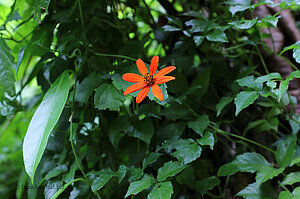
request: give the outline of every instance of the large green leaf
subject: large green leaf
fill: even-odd
[[[132,194],[135,195],[139,193],[143,190],[148,188],[149,186],[153,184],[155,180],[152,176],[145,174],[143,178],[141,180],[135,181],[130,183],[128,190],[125,196],[125,198]]]
[[[108,108],[108,109],[113,110],[118,110],[120,106],[122,106],[125,99],[124,95],[112,85],[105,83],[103,84],[97,88],[94,100],[95,107],[99,109],[100,110],[104,110]]]
[[[196,133],[202,136],[203,136],[203,132],[208,126],[210,122],[209,119],[208,115],[204,114],[205,115],[201,115],[197,120],[190,122],[188,122],[188,127],[193,129]]]
[[[281,140],[280,140],[276,143],[277,145],[277,151],[276,149],[275,157],[280,167],[285,167],[289,165],[292,161],[294,156],[295,150],[296,145],[297,137],[296,135],[290,135]]]
[[[291,172],[293,173],[289,173],[284,179],[281,184],[282,185],[291,185],[295,183],[300,182],[300,172]]]
[[[62,112],[66,103],[69,91],[69,76],[68,72],[64,72],[53,84],[47,92],[44,97],[41,103],[35,112],[32,118],[25,136],[23,146],[23,154],[25,167],[26,171],[30,177],[33,183],[35,172],[43,154],[48,141],[48,139]]]
[[[255,101],[259,96],[259,94],[255,91],[242,91],[235,97],[234,102],[236,106],[236,110],[235,115],[237,116],[240,112],[242,110],[255,102]]]
[[[186,168],[186,165],[182,165],[178,162],[168,161],[170,162],[165,163],[160,169],[159,167],[157,179],[159,181],[163,181],[167,179],[169,177],[174,176],[179,173],[184,169]]]
[[[210,177],[204,179],[200,181],[197,181],[195,187],[196,190],[200,192],[202,196],[208,191],[212,189],[214,187],[220,183],[220,180],[214,176],[210,176]]]
[[[4,40],[0,38],[0,84],[0,102],[2,97],[3,97],[1,93],[6,93],[11,96],[14,96],[15,94],[14,77],[13,70],[12,70],[15,66],[14,59],[12,55],[11,56],[11,51]]]
[[[114,173],[109,169],[105,169],[103,170],[98,173],[99,175],[93,182],[92,186],[91,187],[93,192],[95,192],[102,188],[114,175]]]
[[[164,182],[156,184],[152,190],[149,194],[147,198],[148,199],[170,199],[172,194],[173,194],[173,187],[171,183],[172,182],[167,181],[165,182]]]
[[[239,155],[237,156],[235,160],[234,160],[230,163],[224,165],[219,168],[218,172],[218,176],[225,176],[232,175],[240,171],[244,172],[248,172],[252,173],[257,171],[261,169],[262,167],[266,167],[266,166],[270,167],[271,165],[266,161],[262,155],[255,153],[245,153],[241,155]]]

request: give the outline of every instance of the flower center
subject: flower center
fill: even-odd
[[[147,85],[148,86],[152,86],[154,83],[154,79],[153,75],[151,75],[148,73],[147,73],[143,76],[144,80],[144,81]]]

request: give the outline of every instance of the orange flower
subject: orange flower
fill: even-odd
[[[160,88],[157,84],[162,84],[175,79],[175,77],[171,76],[164,76],[167,74],[171,72],[177,68],[173,66],[166,67],[159,71],[155,74],[158,64],[159,60],[159,56],[154,56],[151,61],[149,72],[144,62],[140,59],[137,60],[136,63],[138,69],[142,76],[132,73],[127,73],[122,76],[122,79],[129,82],[136,83],[125,90],[123,94],[126,95],[128,94],[136,91],[142,89],[138,94],[136,98],[136,103],[139,103],[146,97],[150,90],[150,88],[155,97],[162,101],[164,100],[164,97]]]

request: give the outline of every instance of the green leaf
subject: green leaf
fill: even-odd
[[[14,59],[12,55],[10,54],[12,53],[8,46],[7,45],[4,39],[0,38],[0,84],[0,102],[2,93],[6,93],[10,96],[13,97],[15,94],[15,90],[14,79],[15,81],[13,70],[12,70],[15,66]]]
[[[186,168],[180,173],[176,176],[176,181],[180,184],[188,185],[190,188],[194,189],[195,181],[195,170],[192,166],[188,165],[190,166],[186,166],[188,167]]]
[[[119,182],[120,184],[125,177],[127,172],[127,169],[125,165],[120,165],[118,170],[115,175],[119,178]]]
[[[300,63],[300,41],[298,41],[294,44],[284,48],[280,53],[280,55],[281,55],[288,50],[294,49],[293,50],[293,56],[296,62],[299,63]]]
[[[121,138],[125,135],[124,132],[125,131],[129,128],[128,117],[121,116],[117,118],[111,123],[115,124],[110,126],[108,134],[110,142],[112,143],[115,148],[117,148],[119,142]]]
[[[241,111],[245,108],[254,103],[255,101],[259,96],[259,94],[255,91],[242,91],[234,98],[234,102],[236,106],[236,110],[235,115],[237,116],[240,112]]]
[[[213,150],[214,142],[214,137],[212,133],[208,132],[206,132],[202,138],[197,140],[197,141],[201,146],[206,145],[210,146],[211,150]]]
[[[148,195],[147,199],[170,199],[173,193],[173,187],[171,183],[172,182],[167,181],[165,182],[159,183],[154,186],[154,187]]]
[[[208,115],[204,114],[205,115],[202,115],[196,120],[192,122],[188,122],[188,127],[192,129],[198,134],[202,136],[204,131],[208,126],[210,122]]]
[[[96,108],[98,108],[98,110],[107,110],[105,109],[113,110],[117,110],[122,106],[125,99],[124,95],[112,85],[105,83],[103,84],[97,88],[96,93],[94,99],[94,103]]]
[[[180,139],[176,140],[173,140],[166,143],[163,147],[169,150],[176,149],[176,151],[171,154],[176,157],[179,161],[185,163],[183,164],[187,164],[195,160],[201,156],[201,152],[202,150],[201,148],[194,140],[190,139]]]
[[[250,20],[246,20],[244,19],[232,22],[229,22],[228,24],[233,26],[239,29],[249,29],[254,26],[257,21],[257,18]]]
[[[278,199],[292,199],[293,197],[293,195],[288,191],[281,191],[278,197]]]
[[[192,33],[199,32],[204,32],[205,29],[208,23],[209,22],[203,19],[193,19],[191,20],[190,20],[186,22],[185,21],[186,26],[192,26],[190,30]]]
[[[229,0],[225,2],[230,5],[229,11],[231,12],[232,16],[233,16],[238,12],[239,12],[249,9],[251,6],[251,0]]]
[[[89,98],[92,94],[92,93],[96,87],[98,87],[101,82],[100,78],[98,78],[97,74],[94,72],[93,72],[81,82],[77,82],[75,96],[75,100],[83,104],[83,103],[87,103]]]
[[[193,39],[197,47],[200,46],[200,45],[202,42],[204,38],[204,36],[194,36]]]
[[[165,163],[162,167],[158,169],[158,173],[157,180],[159,181],[163,181],[170,177],[174,176],[179,173],[184,169],[186,168],[186,165],[182,165],[178,162],[168,161],[170,162]]]
[[[228,42],[226,35],[223,31],[224,30],[218,29],[216,30],[215,30],[211,32],[206,35],[206,39],[209,41],[218,42]]]
[[[261,90],[263,86],[262,83],[257,83],[255,80],[255,78],[252,74],[251,76],[247,76],[240,79],[236,80],[238,84],[242,87],[246,87],[250,88],[257,89]]]
[[[155,179],[151,176],[147,174],[145,174],[143,178],[141,180],[135,181],[130,183],[128,190],[125,196],[125,198],[129,196],[130,195],[135,195],[139,193],[145,189],[146,189],[150,186],[155,182]]]
[[[254,183],[250,184],[245,188],[236,194],[236,196],[241,196],[245,198],[246,199],[265,199],[262,197],[262,193],[260,189],[258,184],[257,183]],[[266,199],[268,199],[267,197]]]
[[[34,176],[35,172],[43,154],[49,138],[51,132],[55,126],[63,110],[68,97],[69,89],[69,76],[68,72],[64,72],[53,84],[49,89],[45,95],[41,103],[35,112],[32,118],[28,128],[24,139],[23,148],[23,154],[25,167],[26,171],[30,177],[33,184]]]
[[[266,17],[265,16],[262,20],[263,23],[267,23],[271,25],[275,28],[277,27],[278,20],[279,19],[274,16],[270,16],[272,15]]]
[[[276,72],[277,73],[270,73],[266,75],[262,76],[259,77],[255,79],[255,83],[262,83],[266,82],[270,80],[276,79],[277,80],[282,80],[282,78],[280,74]]]
[[[149,144],[152,137],[154,133],[154,129],[153,126],[152,121],[150,118],[146,118],[141,121],[137,120],[130,120],[130,124],[131,124],[128,129],[128,135],[134,137],[135,137]]]
[[[291,116],[293,117],[294,121],[293,119],[292,121],[292,119],[289,119],[289,123],[291,127],[292,131],[293,134],[297,134],[299,132],[300,128],[300,124],[296,122],[297,120],[299,122],[300,122],[300,116],[296,115]],[[294,120],[296,120],[295,122]]]
[[[143,169],[144,169],[149,165],[155,162],[156,162],[156,160],[163,154],[159,153],[157,153],[153,152],[149,154],[143,161]]]
[[[41,16],[43,10],[47,15],[48,13],[48,7],[50,3],[50,0],[36,0],[33,5],[34,9],[34,23],[36,24],[41,23]]]
[[[65,165],[60,165],[56,167],[49,172],[47,174],[44,179],[47,180],[48,180],[61,174],[62,173],[67,172],[68,170],[67,166]]]
[[[113,172],[109,169],[104,169],[106,170],[103,170],[96,174],[100,175],[93,181],[91,188],[93,192],[95,192],[99,190],[114,176]]]
[[[166,32],[170,32],[179,31],[182,30],[180,28],[169,25],[166,25],[161,28]]]
[[[262,168],[267,166],[270,167],[271,165],[266,161],[262,155],[252,152],[254,153],[245,153],[241,155],[238,155],[235,160],[234,160],[230,163],[228,163],[220,167],[218,171],[218,176],[227,176],[232,175],[240,171],[243,172],[248,172],[253,173],[260,170]]]
[[[219,102],[216,106],[217,112],[217,117],[220,115],[222,110],[231,102],[232,102],[233,98],[234,97],[222,97]]]
[[[269,166],[264,166],[266,167],[263,167],[258,171],[255,179],[257,184],[260,185],[265,182],[277,176],[284,171],[284,168],[277,169]]]
[[[284,138],[285,139],[278,140],[277,145],[276,151],[275,153],[275,157],[279,166],[281,167],[285,167],[289,165],[292,161],[294,156],[296,144],[297,139],[296,135],[291,135]]]
[[[293,172],[291,173],[290,173],[285,177],[281,183],[281,185],[292,185],[292,184],[300,182],[300,172]]]
[[[208,191],[212,189],[221,182],[220,181],[220,180],[214,176],[210,176],[210,177],[204,179],[200,181],[197,181],[195,187],[196,190],[199,191],[202,196]]]

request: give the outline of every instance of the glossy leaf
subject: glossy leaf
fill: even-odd
[[[35,112],[32,118],[28,128],[24,139],[23,148],[23,154],[25,167],[26,171],[30,177],[33,183],[35,172],[43,154],[48,141],[49,136],[56,124],[63,110],[68,97],[69,89],[69,77],[68,72],[64,72],[53,84],[47,92],[44,97],[41,103]]]
[[[255,101],[259,96],[259,94],[255,91],[242,91],[234,98],[234,102],[236,106],[236,108],[235,115],[237,116],[240,112],[241,111],[245,108],[254,103]]]
[[[202,138],[197,140],[197,141],[201,146],[208,145],[211,149],[212,150],[213,150],[214,144],[214,137],[212,133],[208,132],[206,132]]]
[[[291,173],[290,173],[285,177],[281,183],[281,185],[292,185],[292,184],[300,182],[300,172],[293,172]]]
[[[179,173],[184,169],[187,167],[184,165],[182,165],[178,162],[168,161],[170,162],[165,163],[162,167],[158,169],[158,173],[157,180],[159,181],[163,181],[170,177],[174,176]]]
[[[153,177],[147,174],[145,174],[143,178],[140,180],[135,181],[130,183],[129,187],[125,196],[125,198],[131,195],[135,195],[139,193],[145,189],[146,189],[153,184],[155,180],[154,179]]]
[[[215,30],[206,35],[206,39],[209,41],[218,42],[228,42],[226,35],[221,29],[216,29],[218,30]]]
[[[147,198],[148,199],[170,199],[173,193],[173,187],[171,183],[172,182],[167,181],[165,182],[159,183],[155,185],[151,192],[149,194]]]

